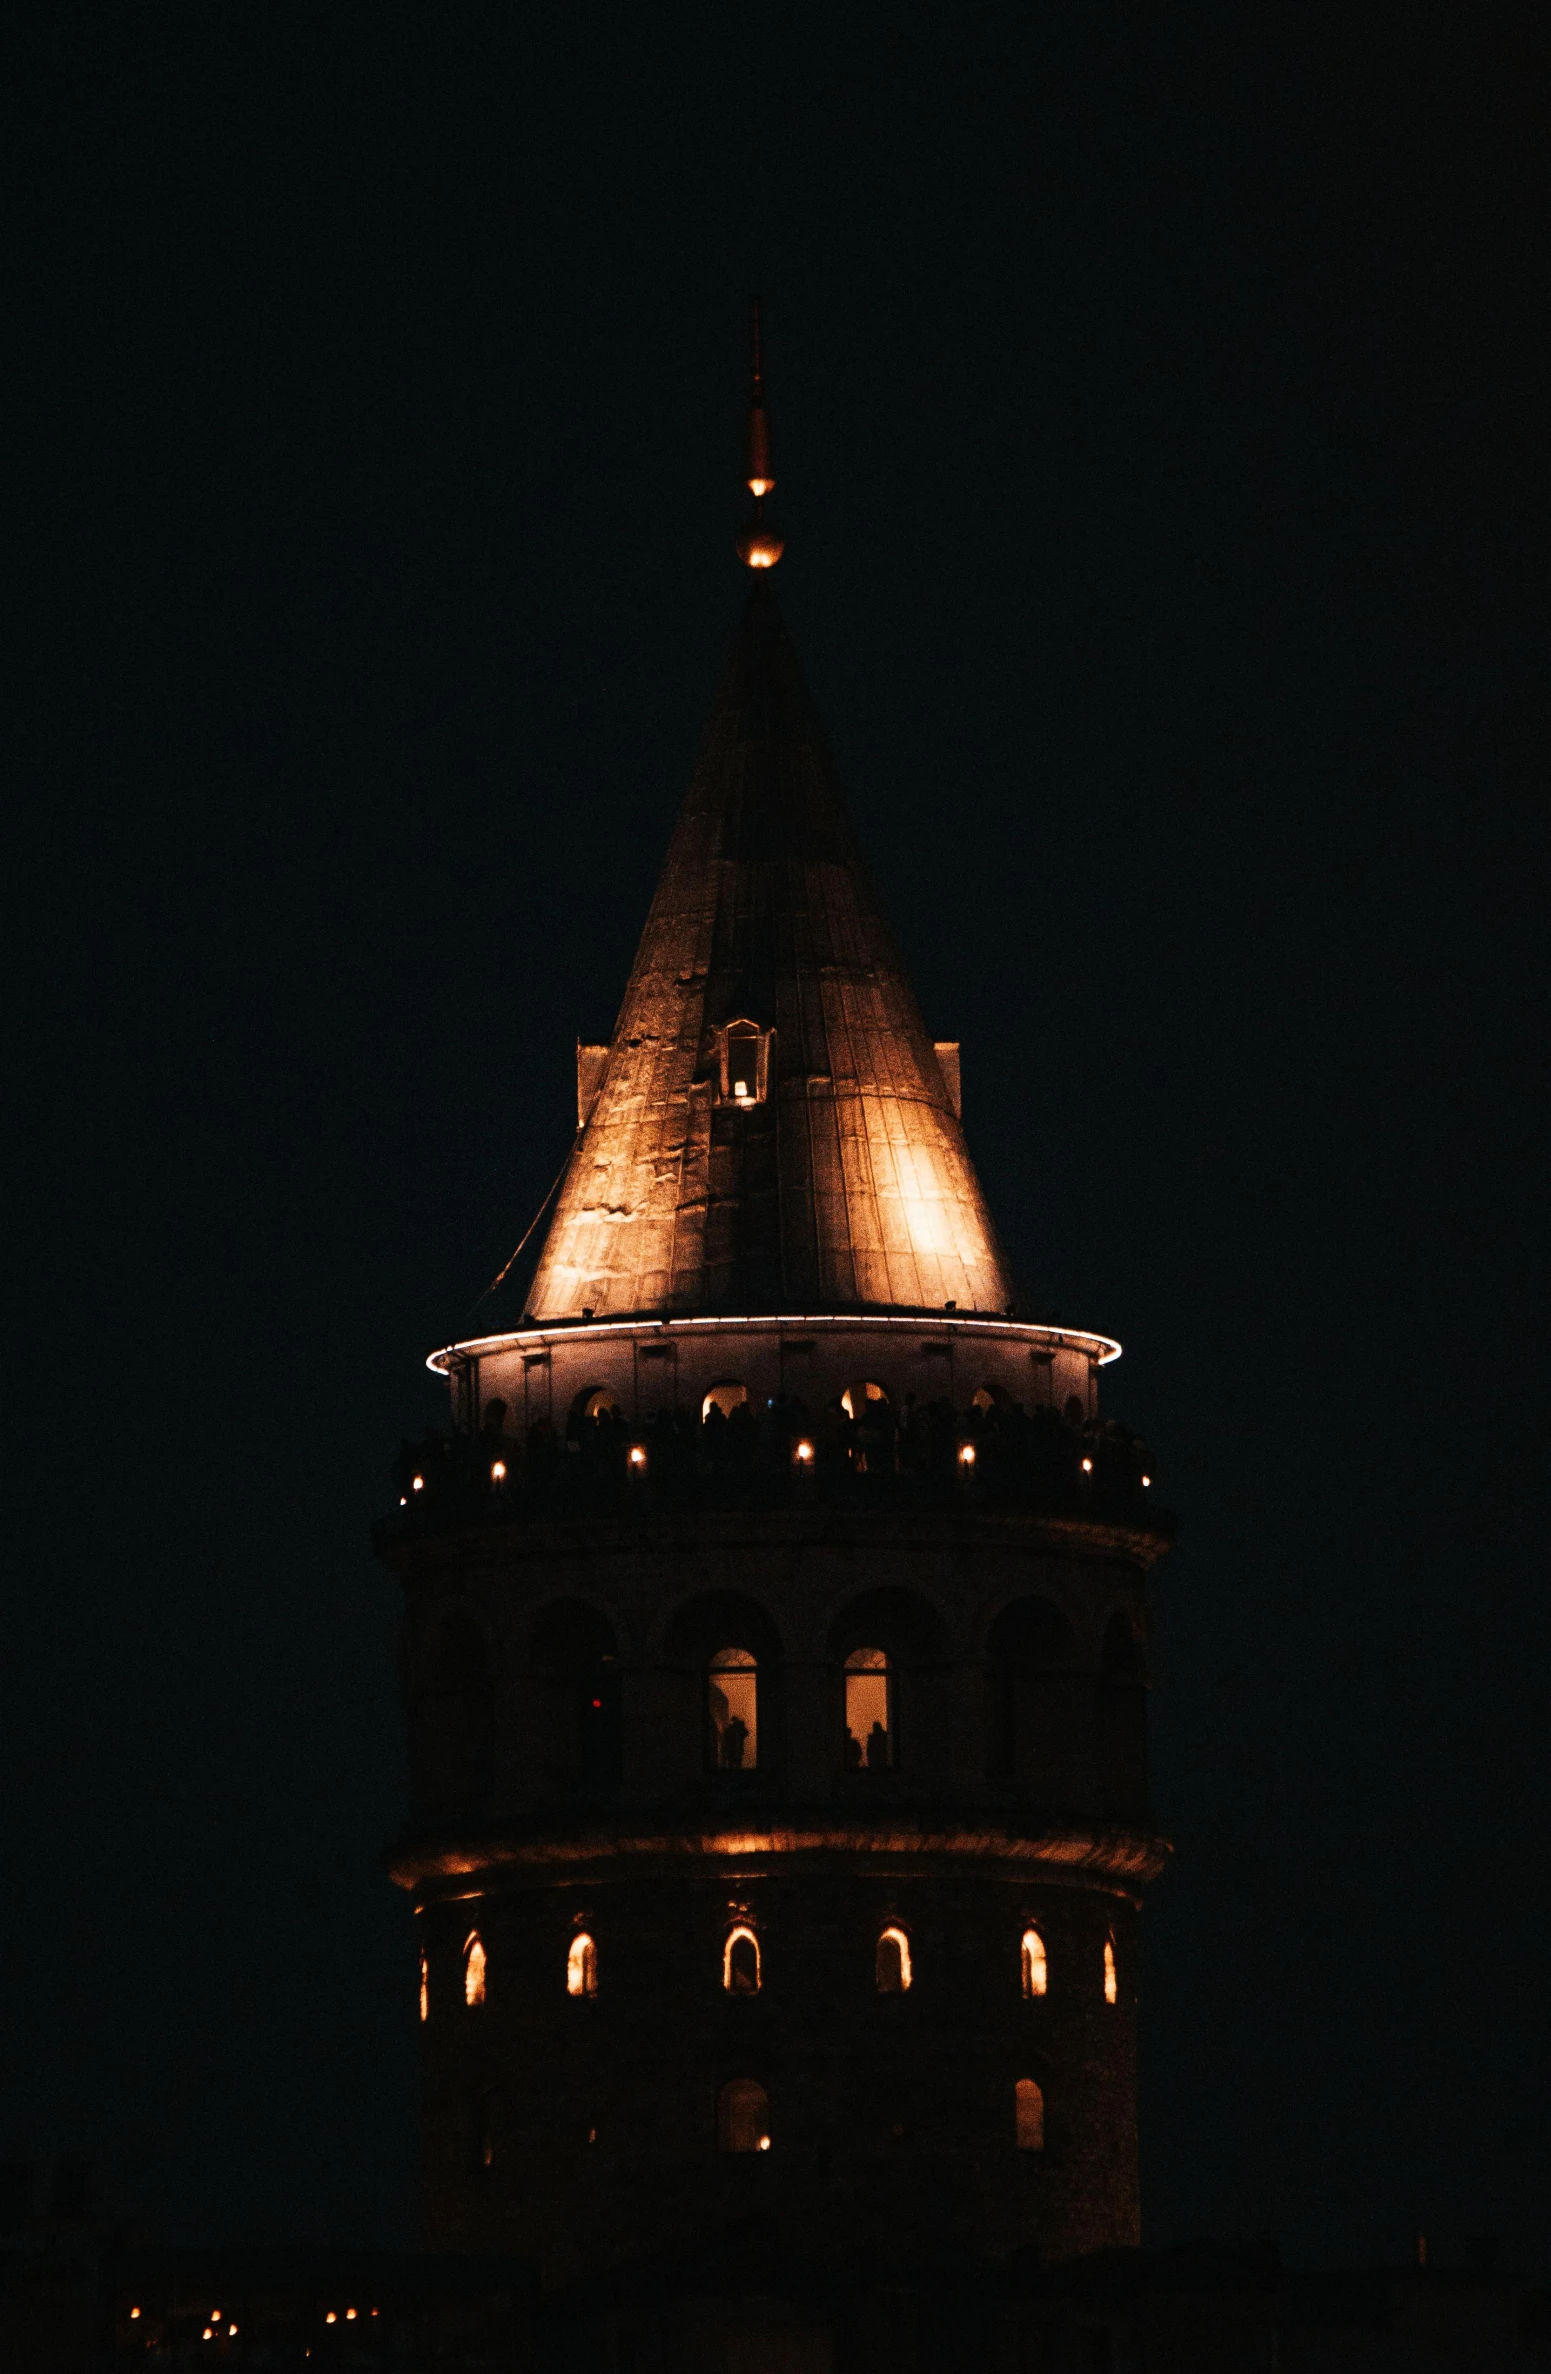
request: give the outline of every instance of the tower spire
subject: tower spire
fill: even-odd
[[[746,430],[745,479],[754,500],[754,514],[741,531],[737,543],[739,558],[751,569],[768,570],[777,564],[784,548],[783,539],[763,523],[764,501],[776,485],[771,467],[769,426],[764,401],[762,372],[760,300],[751,300],[751,354],[750,397]]]

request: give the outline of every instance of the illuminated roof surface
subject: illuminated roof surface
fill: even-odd
[[[537,1319],[760,1312],[774,1309],[1006,1311],[1014,1293],[931,1041],[863,869],[795,654],[767,584],[750,592],[626,989],[597,1097],[566,1172],[527,1305]],[[764,1100],[740,1109],[723,1101],[718,1030],[739,1019],[773,1031]]]

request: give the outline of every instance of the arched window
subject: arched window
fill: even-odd
[[[420,2020],[423,2024],[428,2020],[429,1998],[429,1983],[428,1962],[426,1954],[422,1949],[419,1958],[419,1990],[418,1999]]]
[[[760,1095],[761,1035],[757,1025],[747,1021],[736,1021],[727,1028],[726,1039],[727,1093],[736,1105],[747,1105],[758,1101]]]
[[[708,1748],[713,1769],[731,1771],[754,1769],[758,1762],[757,1667],[753,1654],[739,1647],[717,1650],[710,1658],[707,1679]]]
[[[889,1408],[890,1398],[885,1387],[875,1381],[863,1380],[848,1386],[840,1396],[841,1406],[848,1418],[857,1423],[877,1417]]]
[[[1116,2005],[1118,1998],[1118,1979],[1115,1946],[1112,1936],[1106,1939],[1104,1950],[1104,1998],[1107,2004]]]
[[[724,1989],[730,1993],[748,1995],[758,1993],[761,1985],[761,1958],[757,1937],[749,1926],[741,1924],[730,1930],[724,1946],[723,1977]]]
[[[710,1422],[713,1408],[718,1411],[722,1419],[730,1419],[736,1409],[746,1409],[749,1401],[748,1389],[743,1383],[735,1381],[721,1381],[712,1385],[705,1395],[702,1404],[702,1422]]]
[[[885,1769],[893,1763],[893,1740],[891,1676],[886,1652],[875,1648],[858,1648],[845,1659],[845,1761],[848,1769]]]
[[[1021,2151],[1040,2152],[1044,2147],[1044,2099],[1039,2085],[1031,2078],[1021,2078],[1015,2085],[1015,2112],[1017,2148]]]
[[[1022,1992],[1025,1998],[1043,1997],[1047,1993],[1048,1979],[1048,1967],[1045,1945],[1037,1929],[1030,1927],[1024,1932],[1021,1943],[1021,1968]]]
[[[909,1943],[906,1933],[898,1926],[890,1926],[879,1935],[875,1951],[875,1982],[878,1993],[901,1993],[908,1990],[912,1983],[912,1969]]]
[[[474,1932],[467,1941],[464,1953],[464,1990],[466,2003],[470,2008],[482,2005],[486,2002],[487,1962],[486,1950],[478,1934]]]
[[[766,2091],[758,2081],[750,2078],[738,2078],[730,2081],[721,2088],[717,2098],[717,2138],[719,2151],[727,2152],[761,2152],[770,2150],[769,2109]]]
[[[580,1932],[572,1939],[567,1958],[567,1993],[574,1997],[590,1997],[597,1993],[597,1960],[594,1940],[588,1933]]]

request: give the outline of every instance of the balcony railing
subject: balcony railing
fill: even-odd
[[[856,1423],[832,1414],[810,1428],[800,1404],[737,1412],[728,1420],[705,1426],[686,1413],[663,1413],[636,1427],[615,1415],[579,1421],[564,1438],[539,1425],[524,1438],[493,1432],[447,1437],[434,1432],[402,1447],[394,1468],[396,1507],[378,1528],[382,1544],[467,1526],[711,1507],[1008,1509],[1168,1536],[1174,1521],[1160,1506],[1146,1444],[1116,1421],[1091,1421],[1079,1427],[1049,1413],[959,1411],[939,1402],[899,1428],[887,1417]]]

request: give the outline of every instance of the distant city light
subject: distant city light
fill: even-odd
[[[639,1444],[635,1444],[630,1447],[628,1456],[630,1465],[637,1469],[644,1469],[647,1463],[647,1453],[645,1447]]]
[[[497,1461],[492,1464],[491,1475],[493,1482],[499,1483],[505,1480],[507,1473],[507,1469],[504,1461]]]
[[[805,1465],[812,1463],[814,1456],[814,1445],[810,1440],[804,1439],[796,1443],[794,1456],[798,1464]]]
[[[976,1448],[974,1444],[966,1442],[959,1447],[958,1455],[959,1463],[966,1468],[974,1466],[976,1459]]]
[[[1084,1457],[1081,1463],[1082,1472],[1090,1475],[1093,1471],[1093,1460],[1089,1457]]]
[[[424,1479],[422,1475],[416,1474],[412,1480],[412,1490],[418,1493],[424,1489]]]

